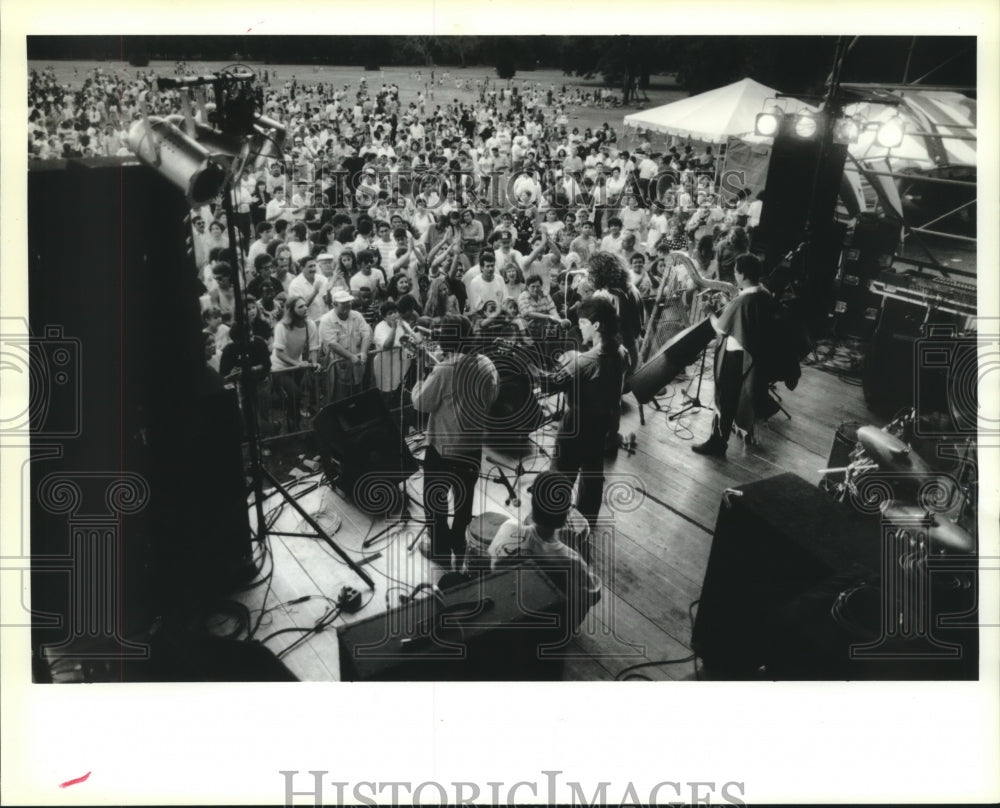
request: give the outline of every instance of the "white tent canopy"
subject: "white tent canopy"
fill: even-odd
[[[755,141],[754,130],[756,115],[775,106],[789,114],[810,106],[791,98],[777,98],[777,91],[749,78],[737,82],[665,105],[626,116],[623,122],[626,128],[643,129],[674,135],[687,136],[710,143],[725,143],[731,136]]]

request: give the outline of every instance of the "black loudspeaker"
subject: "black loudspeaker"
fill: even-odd
[[[419,466],[409,449],[383,398],[377,389],[369,389],[357,395],[326,406],[314,419],[314,431],[320,445],[322,458],[328,478],[337,479],[337,483],[361,509],[371,513],[385,513],[396,509],[398,486],[415,473]]]
[[[827,145],[825,152],[823,139],[805,139],[783,132],[775,136],[765,184],[766,192],[759,225],[755,234],[754,247],[765,252],[765,267],[773,267],[786,254],[802,242],[807,221],[811,221],[815,232],[823,231],[833,218],[847,151],[847,146],[837,144]]]
[[[766,647],[775,610],[813,586],[857,563],[877,573],[879,566],[879,524],[862,518],[849,508],[835,502],[801,478],[789,473],[738,488],[742,495],[728,497],[721,503],[691,643],[706,665],[724,678],[750,678],[768,661]]]
[[[900,237],[900,224],[866,212],[860,214],[854,229],[843,250],[837,280],[837,287],[833,329],[836,335],[870,339],[877,323],[882,301],[881,297],[870,291],[869,283],[881,271],[891,268]]]
[[[345,681],[530,681],[559,679],[562,675],[562,661],[559,651],[571,635],[565,598],[542,571],[529,561],[519,567],[484,576],[474,575],[467,584],[449,589],[440,596],[425,597],[340,630],[341,679]]]
[[[921,413],[950,413],[954,404],[963,403],[963,396],[954,395],[948,369],[966,366],[963,357],[976,355],[975,340],[955,336],[961,319],[958,315],[892,299],[885,299],[878,325],[866,352],[862,370],[863,394],[870,409],[887,419],[895,416],[901,409],[916,406]],[[948,353],[944,361],[934,361],[939,349]],[[963,416],[963,422],[975,424],[975,417]],[[975,379],[974,360],[969,368],[970,378]],[[963,386],[973,391],[975,384]],[[970,409],[967,402],[963,406],[966,411]]]
[[[883,542],[899,532],[896,528],[885,535],[879,517],[865,517],[847,505],[834,502],[815,487],[793,474],[784,474],[738,488],[738,495],[728,495],[721,504],[691,643],[710,677],[724,679],[968,679],[977,677],[978,661],[975,610],[974,558],[965,556],[940,557],[927,563],[929,598],[897,625],[891,617],[898,604],[894,597],[906,597],[918,583],[918,571],[899,584],[903,557],[883,568]],[[898,633],[904,625],[910,631],[923,619],[926,636],[892,637],[886,622]],[[941,653],[950,644],[958,653]]]
[[[26,338],[31,367],[30,428],[34,454],[30,470],[34,608],[58,615],[63,625],[39,618],[33,637],[35,644],[66,641],[107,641],[148,625],[151,616],[185,608],[231,592],[233,581],[249,574],[250,536],[235,399],[205,365],[198,297],[203,291],[185,246],[187,206],[180,191],[151,169],[128,159],[32,162],[28,175],[28,272],[30,337]],[[66,563],[73,581],[47,569]]]

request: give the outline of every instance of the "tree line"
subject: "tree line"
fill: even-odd
[[[249,61],[279,64],[354,65],[370,69],[391,66],[485,67],[504,77],[537,69],[558,69],[568,76],[597,77],[610,86],[622,87],[626,92],[649,88],[660,74],[675,74],[678,87],[696,93],[749,76],[781,91],[794,94],[820,94],[830,71],[836,44],[835,36],[515,36],[356,35],[352,36],[143,36],[28,36],[29,60],[89,59],[126,60],[138,65],[153,60],[214,61]],[[901,81],[905,76],[911,81],[931,71],[928,83],[975,85],[975,37],[859,37],[849,54],[840,77],[842,81]]]

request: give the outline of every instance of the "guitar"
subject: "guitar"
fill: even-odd
[[[443,361],[427,344],[417,341],[407,334],[400,338],[400,345],[404,350],[408,357],[412,359],[426,359],[432,368]]]

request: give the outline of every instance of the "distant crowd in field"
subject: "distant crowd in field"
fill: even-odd
[[[610,297],[620,314],[625,344],[633,355],[650,302],[674,250],[689,250],[707,277],[731,278],[734,256],[746,250],[746,229],[759,215],[748,194],[719,195],[713,149],[680,142],[656,151],[648,140],[624,149],[611,125],[581,129],[570,124],[571,103],[609,103],[600,90],[589,94],[532,81],[461,80],[475,95],[470,104],[449,96],[450,75],[419,72],[415,95],[405,98],[395,83],[370,84],[364,75],[353,86],[284,76],[267,67],[259,72],[260,112],[285,129],[283,151],[251,161],[231,185],[238,255],[233,253],[221,197],[192,210],[192,251],[202,284],[207,348],[216,364],[227,343],[234,312],[233,284],[242,284],[252,307],[255,333],[269,345],[275,369],[328,358],[342,369],[332,372],[331,383],[350,391],[362,378],[357,362],[368,350],[395,346],[403,330],[388,326],[398,320],[466,313],[478,327],[528,341],[567,337],[580,304],[595,293]],[[146,115],[204,114],[204,97],[195,95],[183,104],[180,90],[158,92],[151,72],[96,69],[75,89],[59,85],[52,70],[32,71],[29,86],[29,154],[35,159],[130,155],[127,131]],[[188,66],[177,64],[176,75],[190,74]],[[302,340],[287,337],[302,328]],[[383,384],[398,384],[398,372]]]

